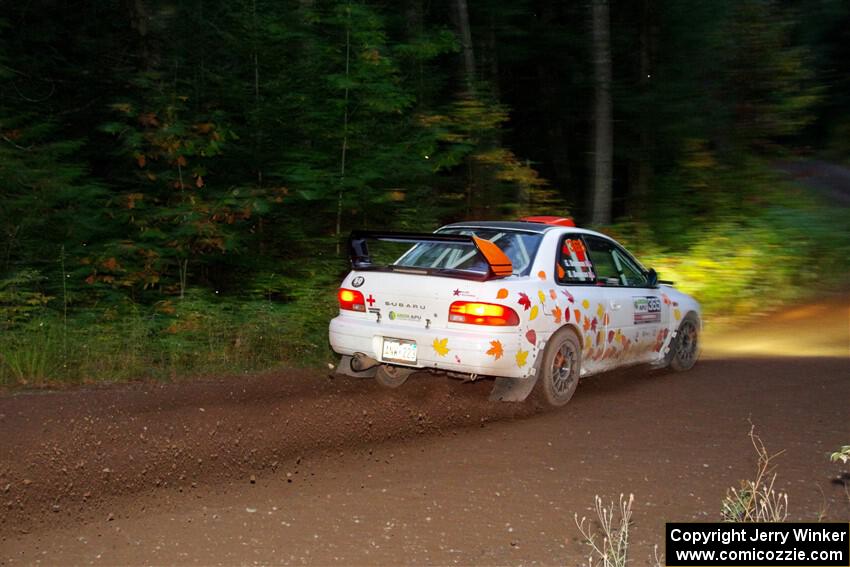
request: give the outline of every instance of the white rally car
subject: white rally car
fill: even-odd
[[[438,370],[460,378],[496,377],[491,400],[524,401],[537,383],[542,400],[557,407],[568,402],[582,377],[641,362],[685,371],[694,365],[699,354],[699,334],[702,327],[700,306],[693,298],[660,281],[653,269],[646,269],[615,241],[600,233],[576,227],[570,219],[551,217],[530,217],[518,222],[462,222],[448,225],[431,234],[354,232],[349,240],[352,268],[338,291],[340,314],[330,322],[330,345],[342,358],[337,372],[355,376],[373,376],[384,385],[397,388],[417,369]],[[383,246],[391,248],[380,262],[381,253],[369,253]]]

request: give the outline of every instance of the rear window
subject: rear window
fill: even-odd
[[[429,243],[416,244],[393,263],[394,266],[459,270],[486,273],[489,269],[487,264],[473,245],[461,243]],[[542,237],[542,234],[484,228],[468,229],[459,228],[437,231],[441,234],[473,235],[490,241],[497,245],[511,260],[514,275],[527,275],[530,269]]]

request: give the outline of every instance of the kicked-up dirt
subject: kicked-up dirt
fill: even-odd
[[[568,407],[547,413],[531,404],[488,403],[489,381],[468,384],[426,374],[417,375],[398,390],[384,390],[373,382],[300,370],[172,384],[139,384],[55,392],[22,393],[0,398],[0,564],[268,564],[577,564],[585,553],[573,516],[590,515],[596,494],[608,501],[634,492],[633,557],[638,564],[648,562],[654,543],[662,543],[664,521],[716,520],[727,488],[752,475],[756,458],[747,435],[753,423],[771,452],[784,451],[777,459],[777,487],[788,492],[791,519],[850,520],[850,501],[841,466],[827,462],[827,453],[850,441],[850,355],[813,356],[803,342],[846,337],[850,326],[846,297],[823,309],[766,319],[738,332],[739,340],[772,345],[767,351],[737,353],[726,349],[729,337],[691,372],[680,374],[633,369],[584,380]],[[797,333],[796,355],[781,341],[766,340],[816,327],[813,337]]]

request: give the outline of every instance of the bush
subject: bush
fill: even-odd
[[[218,372],[236,372],[265,369],[282,364],[300,366],[324,362],[331,356],[326,341],[327,322],[336,309],[333,293],[317,293],[311,301],[299,300],[284,304],[270,301],[219,299],[213,295],[195,292],[183,299],[165,300],[148,307],[128,304],[102,309],[91,308],[72,312],[67,319],[46,308],[30,314],[29,320],[15,325],[0,335],[0,384],[40,386],[53,382],[82,383],[148,378],[169,378]]]
[[[713,203],[711,216],[704,218],[685,206],[665,205],[652,223],[626,223],[613,226],[610,232],[629,246],[647,266],[655,268],[663,280],[673,280],[682,291],[693,295],[701,302],[707,319],[732,318],[768,310],[784,302],[800,298],[817,290],[842,288],[850,282],[850,231],[835,229],[846,225],[846,211],[828,206],[812,196],[773,175],[762,165],[735,172],[717,173],[711,182],[718,185],[735,185],[739,191],[719,191],[728,200],[737,195],[735,202]]]

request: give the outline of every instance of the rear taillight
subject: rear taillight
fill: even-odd
[[[510,308],[502,305],[474,302],[458,301],[451,304],[449,312],[449,321],[454,322],[480,325],[503,326],[514,326],[519,324],[519,318],[516,312]]]
[[[365,303],[363,295],[360,291],[340,288],[338,292],[338,300],[340,309],[364,312],[366,311]]]

